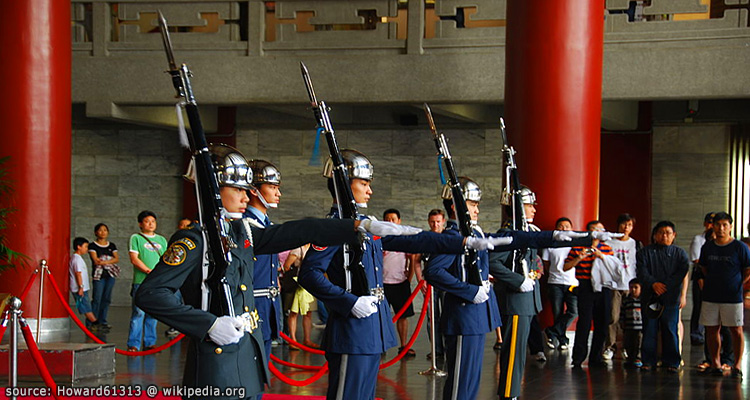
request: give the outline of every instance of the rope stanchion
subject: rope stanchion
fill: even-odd
[[[415,342],[417,338],[422,326],[425,319],[427,307],[430,302],[424,302],[422,307],[421,314],[414,331],[410,339],[401,352],[393,359],[387,362],[380,365],[379,369],[383,369],[389,367],[397,362],[402,359]],[[428,286],[426,296],[430,295],[432,288],[431,286]]]
[[[270,353],[270,360],[280,364],[287,367],[293,368],[310,371],[319,371],[324,366],[315,366],[303,365],[297,364],[282,360]]]
[[[280,337],[281,337],[287,341],[290,345],[293,345],[299,347],[299,348],[313,354],[325,355],[325,351],[323,350],[312,348],[304,345],[295,341],[289,337],[289,336],[282,332],[280,332]]]
[[[277,369],[273,364],[269,363],[269,370],[279,379],[283,382],[290,385],[295,386],[306,386],[320,379],[328,370],[328,364],[327,361],[319,371],[309,378],[302,380],[298,380],[292,379],[286,376]]]
[[[75,323],[84,333],[88,337],[99,344],[107,344],[91,332],[90,332],[75,314],[68,304],[61,292],[54,279],[50,279],[51,285],[59,300]],[[162,345],[152,349],[143,351],[128,351],[115,348],[116,353],[127,356],[142,356],[154,354],[162,351],[165,349],[170,347],[184,338],[185,334],[181,334],[168,342]]]
[[[51,389],[51,393],[54,398],[59,400],[60,398],[57,394],[57,386],[52,377],[45,363],[37,346],[32,333],[27,323],[23,319],[21,322],[21,330],[27,345],[28,349],[37,368],[46,385]]]

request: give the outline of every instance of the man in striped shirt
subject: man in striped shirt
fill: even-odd
[[[575,268],[576,278],[579,282],[577,293],[578,297],[578,311],[579,317],[576,328],[572,358],[572,364],[574,368],[579,368],[588,355],[588,339],[592,321],[594,325],[594,334],[591,347],[591,355],[589,359],[589,367],[596,366],[605,366],[606,362],[602,358],[602,353],[607,332],[609,316],[611,312],[611,296],[610,289],[603,287],[600,292],[596,292],[591,282],[591,272],[594,260],[598,258],[602,259],[607,255],[614,255],[611,247],[601,241],[594,239],[591,247],[572,247],[568,255],[563,270],[565,271]],[[587,224],[587,231],[604,231],[604,225],[595,219]]]

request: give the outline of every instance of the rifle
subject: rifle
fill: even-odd
[[[329,109],[325,102],[317,100],[309,73],[304,63],[300,63],[301,73],[305,83],[311,107],[317,123],[318,129],[324,133],[333,165],[333,178],[338,210],[341,218],[359,220],[358,207],[353,195],[345,163],[336,140],[335,134],[328,113]],[[355,247],[344,244],[344,264],[347,277],[347,288],[353,295],[364,296],[370,295],[369,286],[365,269],[362,263],[362,257],[364,253],[364,234],[359,234],[360,245]]]
[[[513,230],[522,231],[528,231],[529,228],[522,199],[520,180],[517,165],[515,161],[516,150],[508,144],[505,124],[503,118],[500,118],[500,125],[503,144],[502,153],[503,151],[505,166],[505,187],[502,196],[502,204],[510,204],[512,212],[511,221],[511,226]],[[523,259],[526,249],[514,249],[512,255],[513,264],[511,269],[515,272],[522,273],[525,278],[529,276],[528,267]]]
[[[209,309],[218,310],[223,315],[235,316],[230,288],[225,276],[226,271],[232,260],[230,248],[236,246],[230,236],[227,212],[222,205],[218,181],[214,169],[196,101],[193,93],[190,79],[192,75],[185,63],[178,68],[175,62],[171,41],[166,20],[159,10],[158,21],[169,66],[169,71],[178,98],[183,98],[192,134],[188,135],[195,166],[196,187],[198,192],[200,220],[206,242],[210,266],[206,283],[209,293],[209,304],[216,304]],[[220,302],[221,298],[211,295],[223,293],[225,302]]]
[[[459,229],[462,236],[467,237],[473,236],[473,228],[471,219],[455,168],[447,145],[447,141],[444,134],[438,132],[435,125],[431,110],[426,102],[423,106],[438,153],[442,158],[449,177],[448,182],[451,189],[452,198]],[[476,250],[468,249],[465,258],[466,261],[464,266],[467,271],[467,282],[474,285],[481,286],[483,285],[477,262],[477,257]]]

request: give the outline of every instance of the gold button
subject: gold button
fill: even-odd
[[[243,284],[242,285],[241,283],[240,288],[242,291],[246,291],[247,290],[247,286]]]
[[[217,354],[221,354],[223,350],[222,349],[217,347],[215,350],[216,355]]]
[[[257,261],[257,258],[255,257],[252,258],[254,259],[252,260]]]
[[[249,312],[249,307],[247,306],[245,306],[244,309],[245,312]]]

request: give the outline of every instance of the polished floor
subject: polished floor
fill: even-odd
[[[658,370],[650,373],[622,369],[622,360],[616,357],[607,368],[590,369],[584,364],[583,370],[573,370],[570,366],[570,351],[546,350],[547,362],[540,363],[530,357],[526,365],[522,398],[535,399],[672,399],[750,399],[749,376],[742,381],[729,377],[702,376],[694,366],[702,360],[702,347],[692,347],[687,339],[683,351],[686,367],[677,375]],[[424,326],[415,344],[416,357],[400,361],[380,373],[377,386],[377,396],[384,399],[441,399],[444,378],[421,375],[417,372],[429,369],[430,363],[425,356],[430,350]],[[95,381],[77,382],[75,386],[93,386],[101,384],[121,384],[170,386],[179,384],[184,364],[186,343],[178,344],[156,355],[137,357],[116,356],[116,375]],[[495,335],[488,335],[481,380],[479,399],[495,399],[499,370],[498,353],[492,349]],[[124,348],[130,309],[126,307],[112,307],[110,319],[114,329],[102,339]],[[324,395],[327,376],[305,387],[292,387],[274,377],[269,393],[310,395]],[[320,365],[324,362],[323,356],[310,354],[303,351],[290,351],[288,346],[282,345],[272,349],[277,357],[299,364]],[[301,380],[309,377],[312,373],[298,372],[281,367],[280,369],[294,379]],[[70,337],[70,342],[83,342],[88,339],[74,325]],[[158,324],[159,344],[166,342],[164,325]],[[745,325],[746,343],[750,342],[750,321]],[[395,356],[396,350],[392,348],[384,358],[384,362]],[[319,329],[313,329],[313,339],[318,339],[323,331]],[[411,329],[415,327],[418,315],[411,319]],[[743,370],[748,371],[747,357],[743,363]],[[27,382],[33,386],[40,383]]]

